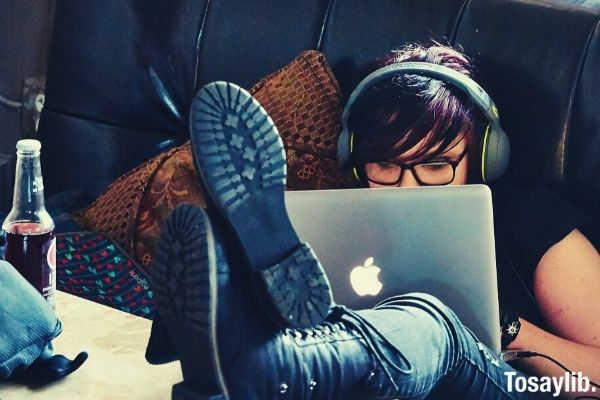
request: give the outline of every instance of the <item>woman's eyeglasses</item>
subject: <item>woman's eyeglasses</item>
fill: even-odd
[[[410,170],[418,183],[425,186],[430,185],[446,185],[451,183],[454,179],[457,165],[461,162],[467,152],[466,148],[457,159],[453,160],[439,159],[420,162],[402,164],[393,162],[379,162],[367,163],[365,170],[367,179],[371,182],[381,185],[397,185],[402,179],[405,170]]]

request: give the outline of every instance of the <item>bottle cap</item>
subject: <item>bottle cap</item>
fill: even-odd
[[[17,151],[22,152],[39,152],[41,148],[41,144],[40,141],[33,139],[22,139],[24,140],[19,140],[16,145],[16,147]]]

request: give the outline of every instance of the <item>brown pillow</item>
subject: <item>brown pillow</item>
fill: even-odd
[[[311,50],[302,53],[288,65],[258,82],[250,91],[272,118],[283,140],[286,151],[288,167],[288,177],[287,186],[288,190],[314,189],[331,189],[351,186],[353,182],[350,175],[344,173],[338,168],[336,159],[337,141],[341,127],[341,116],[343,108],[343,99],[339,85],[323,54],[317,51]]]
[[[251,88],[250,92],[262,105],[274,121],[284,142],[288,166],[287,190],[344,188],[354,186],[352,176],[338,168],[336,160],[336,146],[340,128],[342,108],[342,95],[338,84],[322,53],[311,50],[302,53],[286,66],[264,78]],[[150,266],[155,245],[159,235],[161,223],[172,210],[182,203],[192,203],[205,207],[205,200],[193,162],[189,143],[161,154],[120,178],[109,187],[107,191],[82,213],[82,220],[89,228],[106,233],[124,248],[133,254],[144,267]]]
[[[86,208],[75,213],[74,216],[80,224],[92,230],[104,233],[131,255],[134,247],[134,235],[140,202],[150,181],[163,162],[171,157],[178,148],[174,148],[164,152],[124,174],[109,186],[105,192]]]
[[[191,203],[205,208],[205,199],[193,161],[190,143],[189,141],[177,149],[161,166],[156,172],[149,185],[139,206],[134,235],[134,247],[131,252],[145,269],[151,265],[154,249],[159,236],[162,223],[174,208],[183,203]]]

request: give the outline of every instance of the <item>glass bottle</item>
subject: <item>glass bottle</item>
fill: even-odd
[[[17,141],[17,157],[12,208],[2,224],[2,228],[6,236],[6,248],[5,259],[10,263],[33,285],[51,305],[55,310],[56,272],[56,239],[54,233],[54,221],[45,208],[40,156],[41,143],[33,138]]]

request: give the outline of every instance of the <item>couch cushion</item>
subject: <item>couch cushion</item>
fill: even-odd
[[[202,35],[199,57],[201,61],[198,67],[198,88],[207,83],[218,80],[226,80],[248,88],[267,74],[281,67],[303,50],[316,48],[323,23],[327,1],[319,0],[285,1],[254,0],[252,1],[212,1],[208,7],[206,21]]]
[[[92,230],[107,234],[119,245],[131,254],[134,245],[133,240],[135,229],[135,225],[141,200],[151,179],[162,164],[172,156],[179,148],[174,148],[158,155],[119,177],[116,181],[109,186],[107,190],[85,209],[75,214],[79,222]]]
[[[335,1],[332,7],[320,50],[326,54],[340,83],[342,88],[347,95],[365,74],[365,68],[377,58],[386,55],[389,50],[411,42],[426,42],[432,39],[442,40],[451,38],[466,0],[379,0],[375,1],[353,0]]]
[[[600,169],[600,49],[600,18],[598,18],[593,34],[590,39],[586,58],[575,94],[571,123],[569,127],[570,134],[570,140],[567,144],[566,176],[569,183],[569,190],[575,194],[575,200],[581,205],[595,213],[596,218],[600,218]],[[600,3],[596,3],[598,9],[600,12]]]
[[[84,1],[56,1],[54,29],[48,65],[46,101],[41,118],[39,132],[43,147],[42,155],[46,192],[50,194],[83,187],[87,195],[96,197],[118,176],[168,147],[183,143],[188,138],[185,120],[188,104],[193,95],[196,66],[196,42],[206,6],[205,0],[178,0],[167,2],[160,0],[90,0]]]
[[[335,158],[342,108],[342,98],[339,87],[323,55],[316,51],[307,51],[302,53],[288,65],[258,82],[250,91],[263,106],[276,124],[285,146],[288,165],[288,189],[328,189],[354,186],[353,177],[339,169]],[[204,208],[205,200],[194,164],[189,142],[181,146],[163,153],[119,178],[110,188],[82,213],[82,222],[91,229],[106,233],[129,252],[134,252],[144,266],[150,266],[152,253],[160,232],[160,225],[173,209],[183,203],[192,203]]]
[[[588,39],[599,17],[593,11],[556,2],[549,2],[545,5],[527,0],[480,0],[468,2],[456,36],[456,43],[463,45],[467,53],[474,57],[479,67],[479,79],[496,103],[500,112],[501,122],[511,141],[512,149],[509,176],[525,182],[560,184],[565,181],[567,144],[579,133],[569,128],[569,122],[572,112],[577,83],[586,53]]]
[[[179,124],[157,94],[149,74],[150,66],[160,76],[178,106],[183,108],[193,95],[193,82],[196,64],[196,40],[204,12],[206,1],[188,0],[165,1],[161,0],[128,1],[120,0],[88,0],[84,2],[76,1],[56,1],[56,14],[48,68],[47,99],[45,109],[135,130],[150,132],[158,131],[174,133]]]
[[[116,177],[178,142],[171,133],[155,132],[129,129],[61,113],[45,110],[40,121],[40,129],[43,130],[41,154],[45,188],[45,194],[51,195],[70,190],[81,190],[85,197],[93,199],[100,195]]]

